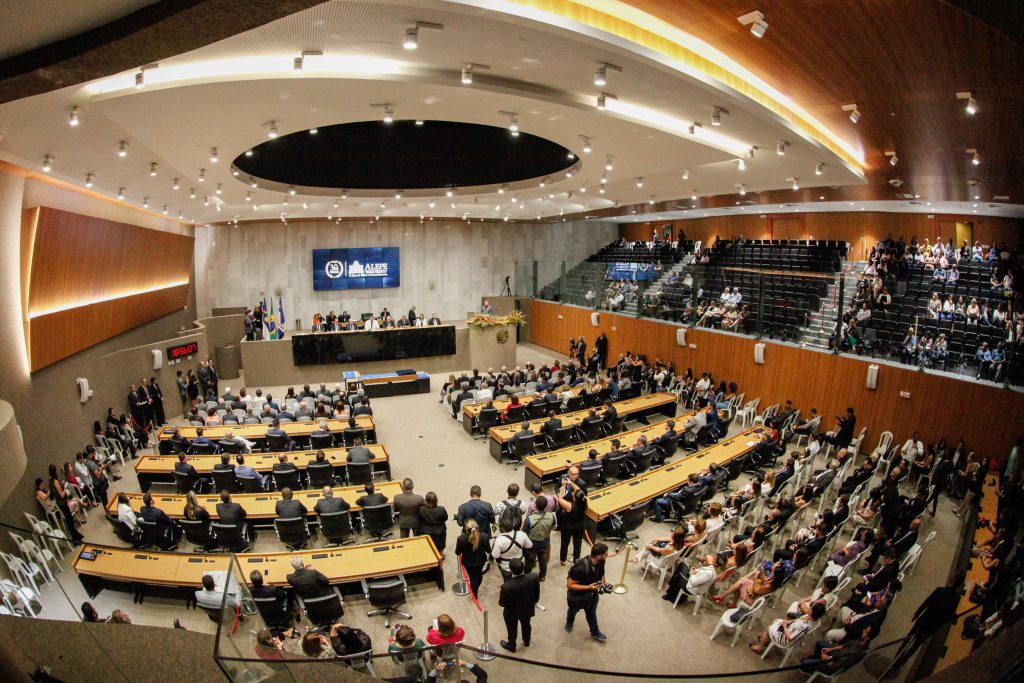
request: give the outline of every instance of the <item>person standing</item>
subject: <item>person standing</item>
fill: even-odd
[[[526,517],[523,528],[532,544],[530,548],[524,549],[525,571],[532,572],[535,562],[539,568],[539,581],[543,582],[546,577],[548,562],[550,558],[550,536],[555,523],[555,513],[548,508],[551,497],[542,495],[536,498],[533,503],[534,510]]]
[[[907,637],[903,642],[887,670],[888,674],[895,674],[918,649],[945,626],[957,622],[957,612],[965,576],[961,571],[952,578],[947,586],[936,588],[921,604],[914,614],[914,620]]]
[[[587,508],[587,493],[583,482],[579,477],[579,468],[574,466],[569,469],[567,477],[563,481],[559,494],[558,501],[560,508],[557,512],[557,521],[561,536],[559,560],[561,564],[565,565],[568,555],[568,548],[571,541],[573,548],[572,562],[576,563],[580,558],[586,519],[585,515]]]
[[[524,647],[529,647],[532,633],[531,620],[535,613],[535,609],[540,597],[539,577],[535,574],[526,572],[523,560],[516,559],[509,562],[510,577],[502,585],[499,596],[499,604],[503,609],[503,616],[507,631],[507,640],[500,641],[501,647],[510,652],[516,652],[518,631],[521,625]]]
[[[603,370],[607,366],[608,350],[608,340],[604,332],[602,331],[595,341],[595,348],[599,358],[599,369]]]
[[[444,553],[446,546],[446,523],[448,516],[446,509],[438,504],[437,494],[431,491],[426,494],[423,506],[418,509],[419,525],[419,533],[429,535],[433,541],[435,546],[444,560]]]
[[[246,308],[245,311],[243,320],[245,329],[245,337],[246,341],[254,341],[255,336],[254,327],[255,327],[254,320],[251,309]]]
[[[580,610],[584,611],[590,631],[591,637],[603,643],[608,639],[600,630],[597,617],[597,610],[600,590],[604,584],[605,572],[605,562],[608,557],[608,546],[603,543],[597,543],[592,546],[590,555],[575,562],[569,571],[567,581],[567,602],[568,606],[565,633],[572,633],[575,617]]]
[[[138,399],[141,403],[145,422],[142,426],[148,429],[151,425],[155,426],[155,413],[153,397],[147,380],[144,377],[140,379],[140,385],[136,391]]]
[[[393,506],[398,514],[398,523],[401,537],[405,538],[419,533],[419,512],[424,503],[423,496],[413,493],[414,483],[410,478],[405,478],[402,482],[402,493],[397,494],[393,500]]]
[[[263,328],[264,312],[262,304],[258,302],[253,312],[254,336],[254,340],[262,340],[263,336]]]
[[[194,371],[190,368],[186,373],[187,391],[190,405],[195,405],[195,404],[199,397],[200,387]],[[187,414],[191,411],[186,411],[183,416]]]
[[[182,414],[183,417],[188,415],[190,411],[189,389],[188,382],[185,377],[183,371],[178,370],[176,374],[176,384],[181,402]]]
[[[153,402],[154,420],[155,425],[160,426],[166,424],[162,390],[157,382],[156,376],[149,378],[149,386],[150,396]]]
[[[210,386],[214,397],[219,396],[219,376],[215,367],[212,359],[207,359],[207,365],[210,375]]]
[[[481,535],[478,522],[471,518],[465,521],[463,532],[458,539],[455,551],[466,574],[473,596],[478,595],[483,573],[483,567],[486,563],[488,558],[487,545]]]
[[[211,371],[207,366],[207,362],[201,360],[198,372],[198,377],[200,385],[201,394],[204,399],[211,394],[212,382]]]

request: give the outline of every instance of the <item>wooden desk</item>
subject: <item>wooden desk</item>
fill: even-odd
[[[241,505],[246,511],[248,520],[262,520],[271,522],[277,516],[275,510],[276,502],[282,499],[280,491],[261,493],[232,493],[232,501]],[[153,494],[154,504],[173,519],[183,518],[186,500],[186,496],[177,494]],[[314,506],[322,496],[322,488],[293,491],[293,499],[302,502],[307,509],[309,518],[315,518]],[[363,494],[363,486],[334,487],[334,497],[343,499],[350,504],[349,512],[356,512],[363,509],[354,502]],[[215,506],[221,501],[218,494],[197,495],[199,504],[206,508],[212,520],[219,519]],[[375,490],[387,496],[388,501],[393,501],[395,496],[401,492],[401,483],[397,481],[375,483]],[[132,508],[137,514],[142,506],[143,492],[124,492],[129,499]],[[108,511],[111,516],[117,516],[118,501],[115,495],[108,503]]]
[[[679,461],[665,465],[631,479],[601,489],[588,496],[587,516],[594,522],[600,521],[615,513],[625,510],[639,503],[656,498],[683,485],[691,473],[698,473],[708,468],[713,463],[724,466],[733,460],[748,453],[761,441],[760,435],[769,433],[766,428],[759,426],[739,433],[714,445],[696,452]]]
[[[390,373],[364,374],[357,371],[347,371],[342,374],[346,384],[350,391],[362,386],[366,395],[371,398],[405,395],[430,392],[430,375],[422,371],[407,375],[400,375],[394,372]]]
[[[462,418],[464,429],[472,435],[474,430],[474,422],[485,402],[478,402],[470,404],[463,403],[462,407]],[[500,398],[492,401],[493,406],[501,413],[511,402],[510,398]],[[538,394],[530,394],[519,397],[520,403],[526,406],[538,398]],[[572,396],[578,396],[582,391],[584,385],[581,384],[571,389]]]
[[[205,437],[215,442],[222,438],[229,429],[236,435],[251,441],[261,441],[266,439],[266,433],[272,425],[260,423],[261,424],[234,424],[202,427]],[[319,429],[319,421],[314,419],[298,422],[290,422],[281,425],[281,429],[293,438],[304,439]],[[173,434],[174,427],[168,426],[157,432],[161,453],[170,454],[170,439]],[[375,424],[372,416],[360,415],[355,418],[356,425],[365,429],[371,440],[375,440]],[[332,433],[339,434],[349,427],[347,419],[329,419],[328,428]],[[201,427],[183,424],[180,428],[182,436],[193,440],[196,436],[196,430]]]
[[[335,548],[269,553],[249,553],[237,555],[240,570],[247,581],[251,570],[262,570],[267,584],[288,587],[287,575],[293,572],[289,559],[297,555],[327,576],[331,584],[343,584],[369,578],[428,572],[440,590],[444,590],[443,572],[440,555],[429,536],[416,537]],[[80,550],[97,553],[96,560],[75,559],[73,566],[90,597],[95,597],[106,584],[129,584],[135,592],[137,602],[142,602],[145,586],[162,586],[182,589],[190,600],[192,591],[201,586],[203,574],[229,570],[231,554],[191,554],[144,551],[103,547],[87,544]]]
[[[136,463],[135,467],[141,491],[148,491],[151,484],[158,481],[172,482],[174,467],[178,460],[177,456],[167,456],[141,456]],[[250,465],[263,474],[271,472],[274,464],[278,462],[279,453],[254,453],[245,455],[245,464]],[[391,479],[390,459],[384,444],[370,444],[366,446],[373,456],[371,464],[375,470],[384,471],[387,478]],[[221,460],[221,455],[189,455],[189,461],[201,475],[208,475]],[[348,448],[323,449],[327,460],[333,465],[336,472],[347,466],[347,458]],[[315,460],[316,451],[308,450],[288,451],[289,460],[300,470],[305,470],[310,462]],[[233,454],[230,461],[234,462]]]
[[[525,484],[528,491],[533,484],[556,478],[567,471],[571,465],[578,465],[588,459],[590,449],[597,450],[599,457],[613,450],[611,441],[618,438],[624,448],[630,448],[641,435],[647,436],[649,441],[666,432],[665,419],[653,424],[594,441],[527,457],[524,461],[525,467]],[[684,421],[695,413],[689,412],[675,418],[678,433],[682,434]]]
[[[620,416],[625,416],[629,419],[645,419],[649,416],[660,413],[672,418],[675,414],[676,397],[670,393],[664,392],[650,394],[615,402],[614,405]],[[518,423],[494,427],[489,430],[491,454],[500,464],[505,444],[521,429],[522,421]],[[589,414],[589,409],[559,414],[563,427],[579,425]],[[529,421],[530,429],[539,434],[540,426],[550,418],[546,417]],[[603,415],[604,411],[603,405],[598,411],[598,415]]]

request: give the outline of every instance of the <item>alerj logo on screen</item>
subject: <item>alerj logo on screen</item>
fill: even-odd
[[[314,290],[332,290],[398,287],[400,283],[400,266],[399,247],[379,247],[375,248],[332,249],[317,249],[312,252]]]

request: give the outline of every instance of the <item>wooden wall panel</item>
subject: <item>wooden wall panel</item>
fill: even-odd
[[[1019,248],[1024,247],[1024,220],[997,217],[936,214],[932,219],[926,214],[859,212],[827,212],[802,214],[803,232],[808,239],[848,241],[856,258],[862,258],[864,247],[868,250],[875,244],[891,235],[895,239],[902,237],[907,241],[916,236],[919,241],[955,238],[955,221],[972,223],[974,238],[984,244],[1002,243]],[[643,222],[623,224],[620,234],[629,240],[649,240],[653,226],[673,225],[675,235],[685,234],[686,239],[701,240],[706,244],[712,244],[715,238],[734,239],[742,235],[748,239],[793,239],[788,230],[786,235],[773,234],[772,226],[781,220],[793,218],[793,214],[762,214],[752,213],[745,215],[720,216],[688,220]]]
[[[1005,458],[1022,429],[1018,417],[1024,413],[1024,393],[880,364],[877,390],[866,389],[867,360],[767,342],[764,365],[753,362],[755,339],[696,329],[687,330],[687,348],[677,346],[675,325],[611,314],[601,314],[599,327],[592,326],[589,310],[537,301],[530,301],[531,342],[565,355],[570,336],[584,335],[589,344],[603,330],[609,339],[609,358],[614,360],[626,350],[647,355],[651,359],[673,360],[679,369],[691,368],[695,374],[710,370],[717,381],[736,382],[749,399],[761,396],[763,407],[789,399],[806,412],[812,405],[829,421],[850,406],[856,409],[860,426],[868,426],[868,443],[873,447],[882,431],[892,430],[896,438],[905,440],[915,428],[927,440],[964,438],[970,448],[998,459]],[[902,398],[899,392],[909,392],[909,398]],[[1016,420],[1010,428],[1006,418]]]
[[[87,347],[184,307],[188,301],[194,238],[45,207],[34,207],[23,212],[22,256],[23,316],[31,369],[35,371]]]

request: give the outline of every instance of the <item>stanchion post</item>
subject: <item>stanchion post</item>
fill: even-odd
[[[458,573],[458,580],[452,586],[452,591],[454,595],[462,597],[469,594],[469,590],[467,582],[465,580],[464,568],[462,564],[461,555],[457,556],[459,572]]]
[[[475,653],[476,658],[482,661],[489,661],[495,658],[493,653],[497,653],[497,646],[489,642],[488,612],[485,608],[483,611],[483,620],[484,640],[479,649],[483,651]]]
[[[617,594],[623,594],[627,593],[629,589],[625,582],[626,571],[629,564],[629,555],[631,546],[627,544],[626,548],[626,552],[623,565],[619,583],[614,586],[613,592]]]

